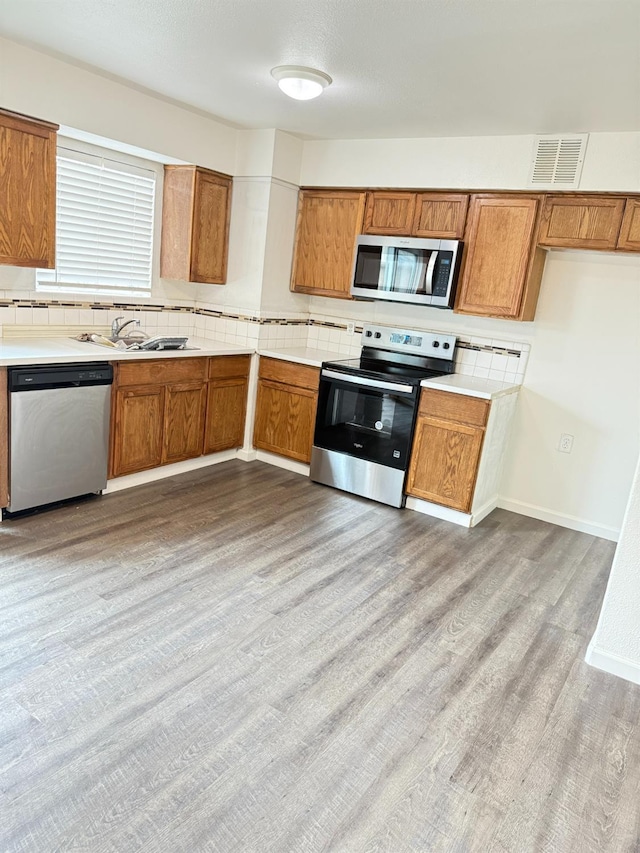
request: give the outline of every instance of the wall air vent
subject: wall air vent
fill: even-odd
[[[574,189],[578,188],[589,134],[574,134],[572,135],[554,135],[536,136],[534,143],[533,159],[529,182],[529,186],[539,188]]]

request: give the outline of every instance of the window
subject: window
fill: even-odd
[[[59,147],[57,162],[56,270],[37,270],[37,290],[108,294],[149,295],[151,290],[154,237],[154,218],[156,173],[151,163],[147,169],[119,159],[120,155],[102,156]]]

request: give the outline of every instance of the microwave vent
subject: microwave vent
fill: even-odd
[[[533,158],[529,183],[530,187],[546,188],[573,189],[578,188],[589,134],[575,134],[571,135],[549,135],[535,137]]]

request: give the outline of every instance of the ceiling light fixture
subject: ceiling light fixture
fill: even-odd
[[[276,66],[271,71],[271,75],[277,82],[280,89],[288,96],[298,100],[308,100],[319,96],[325,88],[332,83],[331,77],[323,72],[307,67],[291,65]]]

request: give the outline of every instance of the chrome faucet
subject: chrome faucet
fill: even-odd
[[[135,324],[138,328],[140,325],[140,320],[135,318],[129,320],[121,324],[120,325],[119,321],[124,320],[124,315],[113,320],[111,328],[111,337],[115,339],[116,338],[120,337],[123,330],[124,329],[131,324]]]

